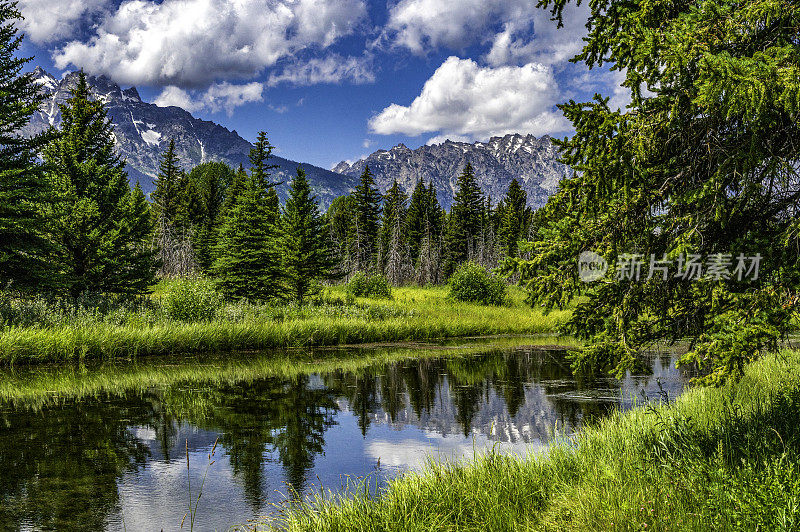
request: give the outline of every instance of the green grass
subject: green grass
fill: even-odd
[[[475,530],[800,530],[800,387],[800,351],[785,351],[765,357],[749,366],[742,381],[719,388],[693,388],[672,404],[636,409],[606,419],[580,433],[574,440],[560,439],[545,452],[526,459],[490,454],[463,463],[430,464],[425,471],[398,477],[376,496],[365,495],[364,486],[340,497],[331,496],[280,510],[268,523],[281,529],[322,531]]]
[[[510,334],[532,334],[553,332],[558,324],[565,319],[566,312],[546,314],[525,306],[520,289],[511,289],[507,306],[496,307],[457,302],[448,299],[447,287],[394,289],[394,299],[390,301],[358,299],[351,304],[343,304],[345,296],[342,287],[330,288],[327,298],[340,302],[335,305],[324,304],[308,308],[263,306],[242,304],[225,304],[211,320],[188,322],[171,319],[159,310],[159,301],[169,289],[170,283],[164,283],[157,288],[148,304],[129,310],[117,310],[105,314],[84,312],[77,316],[47,318],[47,325],[7,326],[0,330],[0,364],[44,363],[71,360],[133,358],[132,357],[246,350],[428,340],[439,338]]]

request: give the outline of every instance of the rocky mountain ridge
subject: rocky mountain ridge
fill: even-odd
[[[333,168],[334,172],[356,177],[361,174],[367,165],[374,174],[379,188],[387,190],[395,179],[409,194],[419,180],[434,183],[439,201],[446,209],[450,207],[456,188],[457,179],[468,162],[474,167],[476,178],[484,193],[492,198],[494,204],[504,196],[512,179],[516,177],[527,194],[530,207],[541,207],[556,190],[559,180],[565,175],[572,175],[570,168],[558,161],[558,150],[549,135],[537,138],[532,135],[511,134],[501,137],[492,137],[488,141],[472,143],[448,141],[439,144],[425,145],[413,150],[401,143],[389,150],[378,150],[367,157],[353,163],[343,161]]]

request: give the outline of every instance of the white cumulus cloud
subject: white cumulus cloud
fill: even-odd
[[[41,44],[51,43],[66,38],[72,37],[82,22],[88,18],[103,11],[110,0],[20,0],[17,7],[24,18],[21,24],[21,28],[34,43]]]
[[[560,101],[560,91],[551,69],[543,64],[531,63],[521,66],[481,67],[474,60],[449,57],[434,73],[424,86],[420,95],[408,106],[392,104],[368,121],[371,131],[380,134],[400,133],[412,136],[434,132],[439,133],[438,138],[478,139],[510,133],[551,134],[568,131],[571,127],[554,105]]]
[[[153,103],[161,107],[174,106],[180,107],[190,112],[205,110],[216,112],[223,110],[230,116],[235,108],[245,104],[263,101],[263,84],[256,82],[238,85],[222,82],[211,86],[205,91],[196,96],[192,96],[189,91],[173,86],[166,87]]]
[[[490,43],[492,48],[486,57],[491,64],[526,64],[530,62],[553,64],[573,56],[582,46],[582,37],[586,35],[585,25],[589,12],[587,2],[578,7],[570,4],[564,9],[564,28],[558,29],[556,23],[550,20],[549,11],[535,7],[536,3],[529,0],[462,0],[455,4],[452,0],[402,0],[390,9],[388,22],[382,36],[396,46],[402,46],[419,55],[440,47],[457,50],[476,43]]]
[[[323,83],[338,84],[346,81],[355,84],[373,83],[375,78],[370,59],[366,57],[343,57],[337,54],[333,54],[324,58],[315,58],[303,63],[295,63],[287,67],[279,74],[275,73],[271,75],[268,81],[268,86],[276,86],[282,83],[288,83],[298,86],[305,86]]]
[[[579,7],[569,2],[563,12],[563,28],[558,28],[557,23],[551,20],[549,11],[535,8],[528,13],[504,22],[503,29],[491,38],[491,47],[486,56],[487,62],[492,65],[521,64],[536,62],[557,67],[566,66],[566,61],[575,56],[581,49],[584,43],[582,39],[588,34],[585,25],[589,15],[588,3],[584,2]]]
[[[164,0],[158,3],[142,0],[126,0],[115,11],[104,18],[87,41],[72,40],[53,53],[56,66],[63,69],[72,65],[80,67],[93,74],[105,74],[122,84],[171,85],[183,88],[204,87],[222,79],[251,78],[280,59],[307,48],[326,48],[341,37],[352,33],[367,15],[364,0],[189,0]]]

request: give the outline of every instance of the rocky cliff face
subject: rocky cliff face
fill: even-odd
[[[248,155],[252,145],[236,133],[215,123],[194,118],[189,112],[177,107],[161,107],[142,101],[135,87],[123,90],[106,77],[87,77],[92,94],[105,103],[109,117],[114,124],[117,148],[128,164],[129,176],[132,182],[139,181],[146,193],[154,189],[153,179],[157,175],[160,156],[166,148],[171,138],[175,140],[176,151],[183,167],[187,170],[203,162],[222,161],[238,168],[239,163],[249,167]],[[38,67],[34,72],[36,81],[48,98],[23,132],[29,134],[39,133],[52,125],[59,125],[61,118],[58,104],[64,103],[70,96],[70,90],[77,85],[78,73],[69,73],[60,81]],[[271,162],[279,166],[274,172],[274,179],[288,182],[299,165],[305,170],[314,189],[324,206],[337,196],[348,193],[355,185],[356,179],[311,165],[275,157]],[[278,191],[280,196],[285,197],[288,186],[283,184]]]
[[[537,139],[531,135],[510,134],[503,137],[494,137],[485,142],[470,143],[447,141],[440,144],[425,146],[412,150],[401,144],[389,150],[380,150],[354,163],[341,162],[333,168],[334,172],[354,177],[359,176],[367,165],[375,175],[377,184],[384,190],[390,187],[395,179],[409,194],[420,179],[426,182],[433,181],[440,203],[449,209],[456,189],[457,178],[468,162],[474,167],[476,177],[485,194],[490,196],[495,203],[503,197],[512,179],[516,177],[527,193],[529,205],[539,208],[556,189],[559,181],[563,175],[571,175],[571,169],[558,161],[557,149],[548,135]]]

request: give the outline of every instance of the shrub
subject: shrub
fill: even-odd
[[[347,284],[346,289],[348,293],[355,297],[368,297],[389,299],[392,297],[390,284],[387,278],[381,274],[367,274],[358,270],[351,278]]]
[[[204,278],[185,278],[177,280],[172,283],[162,299],[163,308],[167,316],[175,320],[190,322],[212,320],[216,315],[223,302],[221,297],[212,281]]]
[[[472,262],[468,262],[461,265],[452,276],[449,282],[450,290],[450,295],[454,300],[469,302],[474,302],[489,305],[502,305],[505,300],[507,287],[505,281],[497,276],[490,273],[483,267]]]

